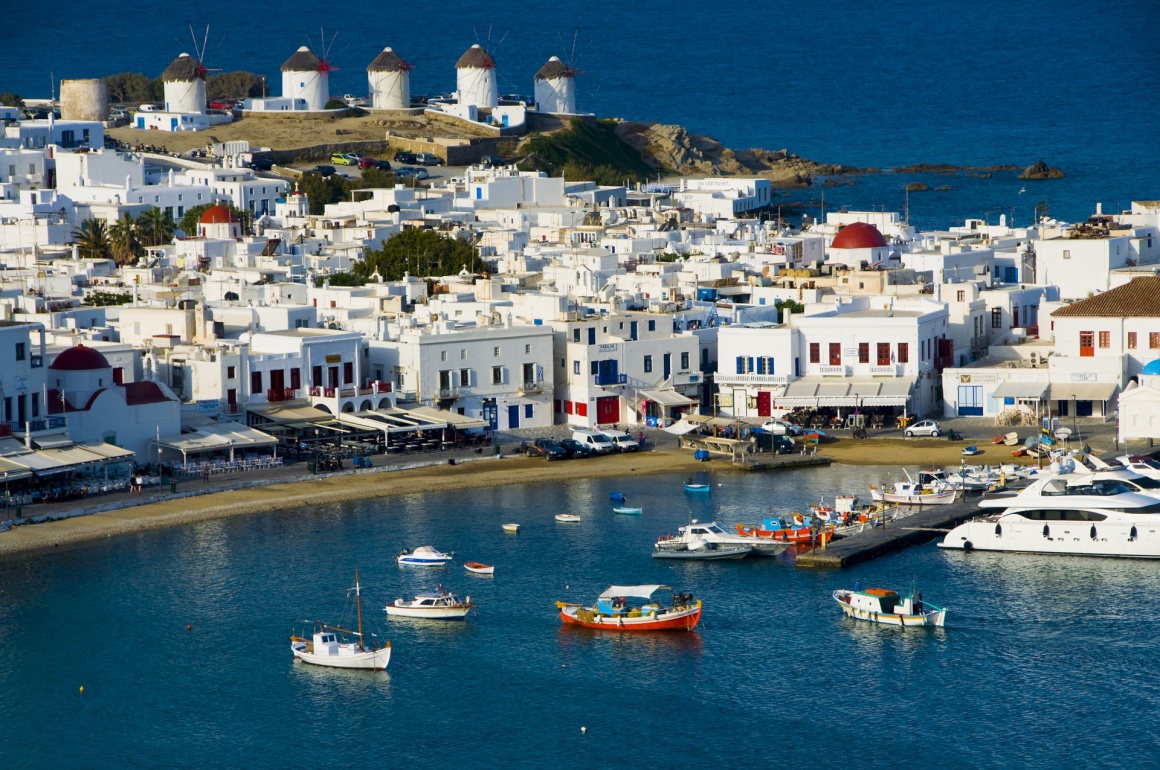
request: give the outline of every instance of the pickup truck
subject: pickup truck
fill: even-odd
[[[526,443],[521,444],[521,450],[529,457],[543,457],[549,461],[560,459],[566,459],[568,455],[564,449],[555,441],[551,439],[536,439],[531,443]]]

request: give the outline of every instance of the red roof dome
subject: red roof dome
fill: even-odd
[[[878,229],[872,225],[860,222],[854,222],[842,228],[832,241],[831,248],[862,249],[884,247],[888,245],[884,237]]]
[[[111,368],[110,364],[103,354],[93,348],[78,344],[60,353],[48,368],[55,370],[72,371],[86,371]]]
[[[209,207],[199,219],[200,224],[225,224],[239,222],[238,218],[230,209],[222,205],[218,204]]]

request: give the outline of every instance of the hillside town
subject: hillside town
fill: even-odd
[[[749,423],[808,412],[839,423],[852,414],[893,429],[917,418],[971,416],[993,419],[995,426],[1036,425],[1055,416],[1118,419],[1118,441],[1153,439],[1160,428],[1160,202],[1145,201],[1074,224],[1042,218],[1029,228],[971,218],[947,230],[919,232],[896,212],[833,211],[791,222],[779,216],[770,179],[744,176],[682,178],[672,183],[607,185],[527,171],[490,156],[422,184],[401,177],[316,208],[298,182],[301,169],[253,163],[260,153],[243,142],[207,143],[207,151],[190,157],[109,140],[108,96],[83,83],[71,108],[39,118],[0,106],[0,465],[7,493],[28,491],[60,476],[123,478],[142,465],[193,475],[224,467],[265,469],[319,454],[351,457],[487,444],[491,433],[534,427],[664,429],[694,415]],[[419,108],[510,132],[536,113],[575,116],[570,70],[554,57],[537,76],[536,103],[503,105],[496,92],[493,60],[475,45],[459,62],[459,88],[449,99]],[[199,131],[228,118],[206,108],[202,65],[184,54],[165,70],[166,105],[139,109],[130,125],[157,131]],[[251,100],[235,112],[327,112],[325,61],[302,49],[288,60],[283,97]],[[446,264],[417,246],[398,276],[368,268],[370,255],[415,231],[462,246],[463,264]],[[374,110],[413,110],[402,60],[388,48],[368,70]],[[458,146],[432,143],[431,150],[443,163]]]

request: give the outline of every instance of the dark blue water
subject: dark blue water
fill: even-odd
[[[558,55],[580,68],[579,107],[601,114],[682,124],[736,147],[786,148],[805,157],[862,167],[888,168],[920,163],[1028,165],[1041,157],[1069,174],[1065,180],[1035,183],[1021,197],[1011,174],[985,180],[955,178],[954,191],[911,195],[911,221],[923,227],[946,226],[977,215],[995,222],[1001,212],[1027,223],[1039,200],[1047,200],[1051,215],[1072,221],[1089,215],[1100,201],[1108,212],[1127,208],[1130,201],[1160,197],[1153,173],[1160,160],[1160,99],[1160,49],[1155,42],[1160,4],[1144,0],[1114,0],[1096,5],[1080,0],[983,0],[792,3],[735,4],[658,2],[602,3],[421,1],[388,8],[368,0],[293,7],[271,0],[238,0],[227,14],[206,14],[204,6],[121,0],[108,0],[95,9],[53,15],[50,31],[10,36],[0,89],[47,97],[51,78],[93,77],[130,70],[157,76],[179,52],[191,50],[190,24],[200,39],[209,23],[208,66],[255,71],[280,85],[279,66],[301,44],[330,52],[332,94],[366,93],[365,67],[386,44],[414,63],[412,92],[441,93],[455,89],[454,62],[472,42],[489,46],[497,60],[501,91],[530,94],[533,74],[550,55]],[[903,210],[906,179],[891,175],[827,193],[827,206]],[[4,12],[9,29],[38,30],[46,24],[40,5],[16,2]]]
[[[231,519],[66,548],[0,562],[0,754],[7,767],[437,767],[768,767],[772,763],[856,767],[1145,767],[1156,763],[1160,687],[1154,669],[1160,565],[1143,562],[947,553],[928,545],[842,573],[797,571],[783,559],[722,563],[656,563],[649,555],[652,541],[691,518],[754,521],[771,508],[783,512],[839,491],[859,492],[882,471],[836,467],[790,473],[713,476],[710,500],[686,497],[678,477],[648,477],[432,494]],[[624,638],[560,627],[552,602],[592,599],[608,582],[666,583],[704,598],[703,624],[696,632]],[[370,591],[365,610],[393,642],[394,654],[387,674],[328,670],[292,663],[287,637],[309,618],[336,619],[356,565]],[[922,587],[928,600],[951,607],[947,629],[899,631],[844,619],[828,594],[856,579],[899,588]],[[384,619],[381,604],[437,583],[477,600],[480,614],[464,624],[436,625]],[[439,570],[398,568],[393,557],[402,547],[429,544],[496,565],[494,579],[469,575],[457,564]],[[607,496],[616,489],[645,509],[641,517],[613,516]],[[551,517],[562,510],[585,515],[580,525],[558,525]],[[501,533],[506,520],[524,525],[518,537]]]

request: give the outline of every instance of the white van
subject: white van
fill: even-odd
[[[574,430],[571,438],[588,447],[594,452],[600,454],[607,454],[615,451],[615,446],[611,438],[602,432],[587,430]]]
[[[617,451],[623,452],[638,451],[641,445],[628,432],[617,430],[603,430],[602,433],[608,437],[613,443]]]

